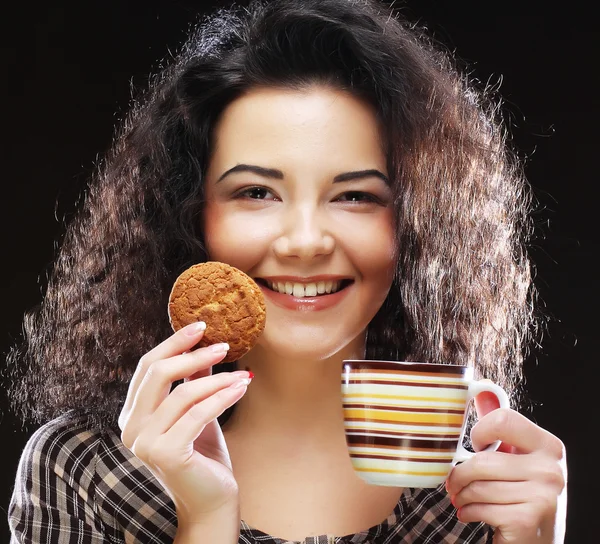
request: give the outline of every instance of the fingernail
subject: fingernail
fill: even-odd
[[[460,521],[462,521],[461,518],[461,508],[457,509],[457,514],[456,512],[457,518]]]
[[[184,331],[185,335],[190,336],[194,336],[198,334],[206,329],[206,323],[202,321],[192,323],[184,327]]]
[[[220,344],[216,344],[209,346],[209,350],[212,352],[217,353],[222,353],[227,352],[230,348],[230,346],[226,343],[218,343]]]
[[[250,371],[246,370],[238,370],[232,372],[233,375],[245,378],[253,379],[255,374]]]
[[[445,483],[445,489],[447,493],[449,493],[448,486],[448,480],[446,480]]]
[[[251,382],[251,379],[247,378],[243,378],[233,383],[230,387],[234,389],[240,388],[248,386]]]
[[[456,507],[455,501],[456,497],[456,495],[452,495],[450,499],[451,502],[454,507]]]

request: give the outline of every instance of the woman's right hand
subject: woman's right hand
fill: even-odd
[[[138,457],[161,482],[173,500],[176,508],[179,525],[203,523],[217,513],[229,510],[236,512],[238,505],[238,491],[225,441],[216,418],[243,396],[250,381],[248,371],[227,372],[211,375],[211,367],[226,356],[228,344],[218,344],[191,350],[201,339],[205,327],[204,323],[195,323],[182,328],[142,357],[131,381],[125,403],[119,417],[122,443]],[[185,380],[171,391],[173,381]]]

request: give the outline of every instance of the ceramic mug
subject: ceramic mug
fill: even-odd
[[[458,365],[368,360],[344,360],[342,372],[342,396],[346,441],[354,469],[361,478],[370,484],[387,486],[428,488],[435,487],[444,482],[454,465],[473,456],[463,445],[469,403],[479,393],[487,391],[495,394],[502,408],[510,407],[508,396],[501,387],[489,381],[473,380],[473,368]],[[498,441],[485,448],[494,451],[500,446]]]

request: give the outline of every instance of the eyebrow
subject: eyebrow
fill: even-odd
[[[284,178],[284,174],[281,170],[245,164],[240,164],[231,168],[221,175],[217,181],[218,183],[229,175],[238,172],[249,172],[254,173],[263,177],[280,180]],[[368,169],[366,170],[347,172],[336,175],[333,179],[333,183],[343,182],[362,179],[369,177],[375,177],[379,178],[389,185],[389,179],[383,173],[376,169]]]

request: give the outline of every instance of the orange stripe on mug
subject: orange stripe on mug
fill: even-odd
[[[392,412],[382,410],[360,409],[344,409],[344,418],[348,420],[356,420],[382,422],[391,422],[412,425],[426,423],[441,425],[455,425],[462,426],[464,419],[463,415],[447,414],[439,414]]]
[[[442,477],[447,475],[447,471],[442,472],[426,471],[415,471],[401,470],[387,469],[364,467],[355,467],[355,472],[368,472],[373,473],[394,474],[401,475],[424,476],[438,476]]]
[[[412,400],[422,402],[444,402],[457,404],[461,405],[465,405],[465,398],[440,397],[428,396],[417,396],[397,395],[393,395],[370,393],[343,393],[342,395],[343,399],[361,399],[370,398],[390,400]]]

